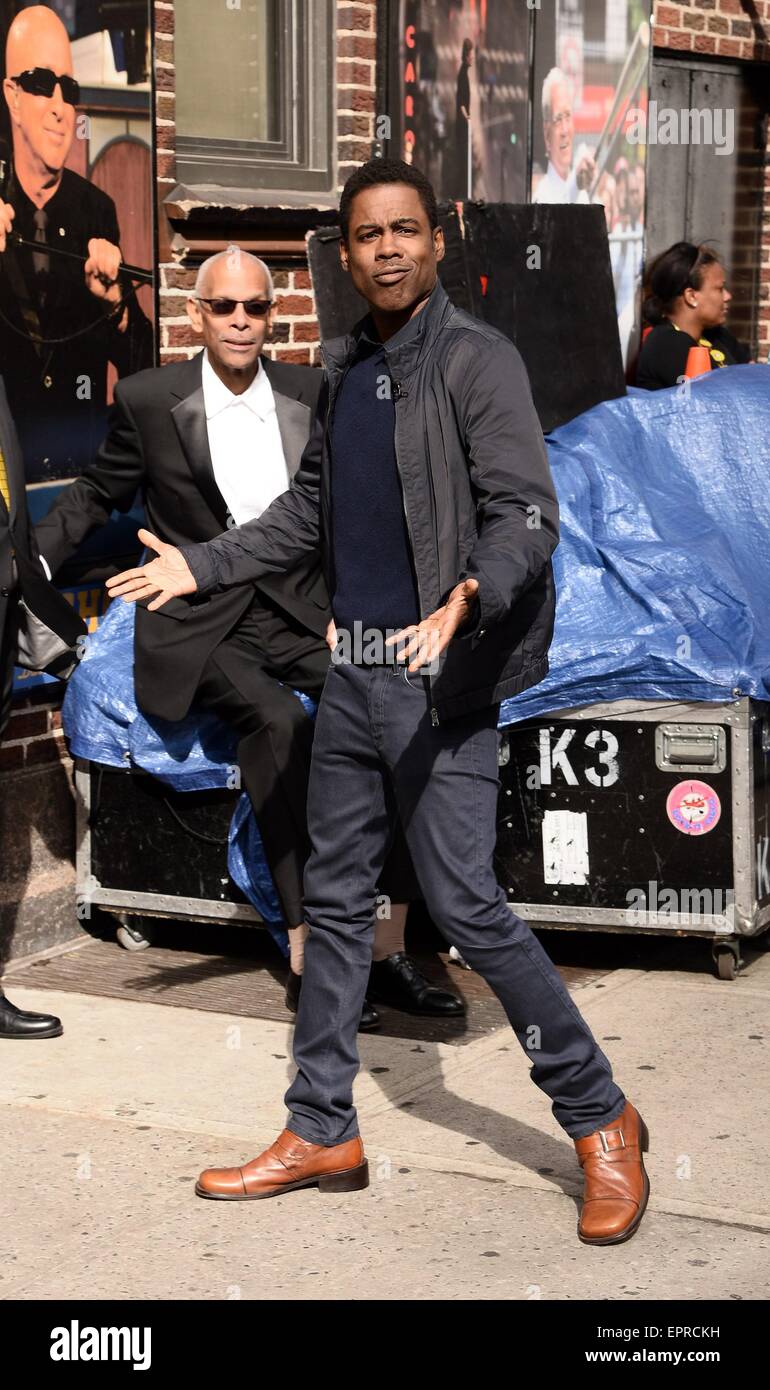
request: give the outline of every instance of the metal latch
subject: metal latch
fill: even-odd
[[[675,771],[679,770],[721,772],[726,768],[726,731],[722,725],[694,724],[661,724],[656,727],[655,738],[656,765],[660,770]]]

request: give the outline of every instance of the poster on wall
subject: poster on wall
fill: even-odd
[[[105,434],[114,381],[155,363],[153,263],[154,259],[150,17],[148,0],[109,5],[100,0],[58,0],[31,5],[15,0],[0,0],[2,95],[0,103],[0,205],[7,242],[0,254],[0,371],[24,456],[29,514],[33,524],[43,516],[66,481],[81,474],[93,460]],[[136,548],[136,516],[114,521],[85,545],[80,560],[54,579],[93,629],[105,605],[101,581],[110,557]],[[17,684],[26,687],[48,678],[17,672]]]
[[[439,199],[526,202],[527,126],[529,85],[528,52],[531,10],[510,0],[392,0],[390,11],[391,95],[389,115],[391,120],[390,153],[420,167],[432,183]]]
[[[640,284],[644,250],[645,150],[637,135],[644,128],[649,86],[650,48],[650,0],[556,0],[552,6],[537,9],[535,24],[531,186],[531,200],[540,203],[601,203],[605,209],[623,358],[626,363],[638,340]]]

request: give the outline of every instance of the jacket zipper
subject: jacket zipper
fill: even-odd
[[[395,449],[397,468],[401,484],[402,502],[412,552],[420,606],[420,614],[422,613],[423,599],[420,583],[418,567],[415,560],[415,553],[413,537],[406,499],[406,491],[396,449]],[[408,392],[402,390],[400,382],[394,382],[395,400],[408,397]],[[439,718],[435,706],[431,706],[430,710],[432,727],[439,726]],[[431,684],[430,674],[427,675],[430,690]]]

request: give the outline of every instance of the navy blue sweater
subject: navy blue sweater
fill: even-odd
[[[330,434],[331,458],[331,526],[335,581],[332,609],[336,625],[353,633],[355,621],[365,628],[396,629],[420,621],[419,604],[401,486],[395,455],[395,408],[386,355],[369,319],[369,328],[361,331],[356,355],[345,375],[336,397]],[[419,313],[388,341],[395,344],[419,330]]]

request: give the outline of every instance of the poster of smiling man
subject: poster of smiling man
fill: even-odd
[[[646,113],[649,87],[650,43],[650,0],[556,0],[554,5],[539,5],[535,12],[535,43],[531,197],[537,203],[600,203],[604,207],[610,247],[621,346],[625,361],[637,338],[639,289],[644,246],[645,146],[639,139],[640,113]]]
[[[153,364],[152,287],[152,203],[148,10],[146,0],[111,5],[98,0],[56,0],[49,4],[26,5],[0,0],[4,68],[0,152],[0,370],[23,449],[28,483],[48,483],[78,475],[93,458],[105,432],[107,408],[114,379]]]

